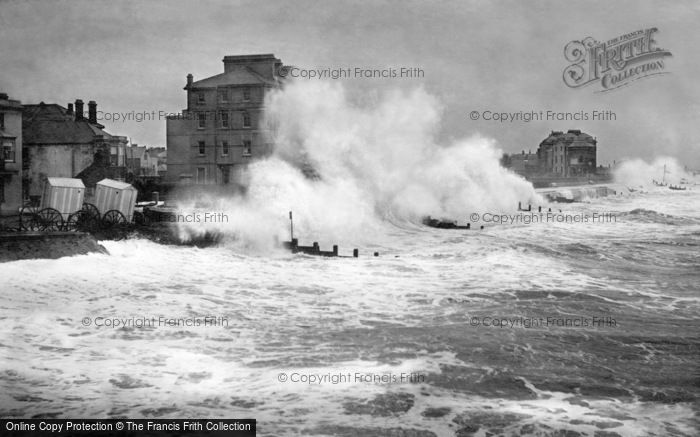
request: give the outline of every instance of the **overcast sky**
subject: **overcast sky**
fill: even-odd
[[[0,89],[25,103],[52,102],[64,105],[78,98],[97,101],[99,109],[110,112],[179,111],[185,106],[185,75],[192,72],[196,80],[223,72],[221,60],[225,55],[273,53],[285,63],[306,68],[322,67],[423,68],[423,79],[389,79],[341,80],[355,94],[379,95],[390,88],[422,86],[441,100],[444,112],[440,135],[445,140],[480,133],[495,139],[504,151],[534,150],[549,131],[579,128],[598,138],[600,163],[628,157],[675,156],[690,167],[700,169],[700,136],[696,134],[700,119],[700,33],[700,1],[462,1],[450,2],[375,1],[346,2],[314,1],[200,1],[117,2],[105,1],[0,1]],[[563,84],[562,73],[568,63],[562,54],[566,43],[590,36],[600,41],[649,27],[657,27],[656,44],[672,53],[665,61],[668,74],[641,80],[615,91],[595,94],[596,86],[572,89]],[[544,111],[567,112],[611,110],[617,120],[570,122],[542,121],[503,123],[469,119],[470,111]],[[165,146],[165,121],[106,123],[109,133],[128,136],[135,144]]]

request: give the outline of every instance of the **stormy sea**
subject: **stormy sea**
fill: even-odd
[[[201,248],[160,245],[144,239],[101,242],[110,253],[4,263],[0,268],[3,284],[0,302],[0,417],[99,418],[256,418],[259,436],[469,436],[507,435],[626,436],[698,436],[700,337],[700,190],[690,184],[685,191],[649,186],[577,203],[548,203],[528,183],[498,167],[498,150],[487,140],[478,137],[438,147],[431,138],[438,116],[430,113],[431,98],[422,93],[392,96],[369,111],[350,104],[340,89],[317,90],[325,97],[309,104],[309,92],[290,89],[269,104],[282,115],[277,121],[278,143],[291,145],[251,169],[250,191],[242,198],[211,200],[207,210],[226,213],[226,223],[182,225],[183,239],[210,227],[226,236],[217,247]],[[337,243],[342,257],[329,258],[287,253],[273,242],[289,238],[288,210],[294,210],[294,235],[304,245],[317,241],[325,251]],[[436,229],[422,225],[420,217],[430,214],[471,223],[471,229]],[[532,219],[538,205],[564,219]],[[517,201],[534,204],[533,212],[518,212]],[[300,170],[306,162],[315,172]]]

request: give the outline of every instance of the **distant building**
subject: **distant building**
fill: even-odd
[[[552,131],[549,136],[541,142],[536,153],[523,151],[519,154],[504,155],[501,160],[502,165],[529,179],[540,178],[574,178],[594,175],[601,170],[596,168],[597,140],[591,136],[579,130],[569,130],[565,133],[561,131]]]
[[[149,166],[154,160],[156,167],[156,175],[162,177],[166,177],[167,167],[167,150],[163,147],[152,147],[147,149],[147,153],[149,162]]]
[[[126,162],[127,172],[136,177],[150,177],[163,176],[166,168],[165,162],[166,158],[165,147],[152,147],[140,146],[133,144],[126,148]]]
[[[508,155],[508,159],[509,167],[515,172],[522,175],[533,174],[537,173],[539,170],[539,159],[537,153],[528,152],[522,151],[521,154],[516,154]]]
[[[103,173],[114,179],[124,179],[126,170],[125,151],[127,141],[126,137],[111,135],[103,130],[104,126],[97,122],[97,105],[93,100],[88,103],[88,118],[84,114],[84,105],[82,100],[75,100],[75,108],[72,103],[65,108],[57,104],[47,104],[43,102],[39,104],[25,105],[23,122],[25,182],[29,197],[37,197],[41,195],[46,177],[75,177],[94,163],[96,156],[100,156],[99,162],[109,169]]]
[[[267,92],[278,87],[280,83],[278,72],[282,65],[281,61],[270,54],[258,55],[227,56],[223,59],[224,73],[194,82],[192,74],[187,74],[187,107],[178,117],[170,117],[167,121],[167,178],[169,182],[188,184],[247,185],[247,166],[254,159],[265,156],[273,151],[262,122],[265,96]]]
[[[544,173],[567,177],[572,177],[595,173],[596,169],[597,140],[591,136],[578,130],[569,130],[565,133],[558,131],[552,131],[550,135],[540,143],[537,153],[540,164],[540,168]]]
[[[10,100],[7,94],[0,92],[0,145],[2,149],[2,158],[0,162],[0,215],[16,214],[22,205],[23,196],[22,187],[23,168],[22,153],[23,138],[22,133],[22,104],[16,100]]]
[[[142,165],[146,164],[146,146],[140,146],[133,144],[125,149],[126,162],[127,172],[129,172],[136,176],[141,176],[144,172]]]

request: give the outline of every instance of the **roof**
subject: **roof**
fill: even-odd
[[[144,146],[134,146],[126,148],[126,158],[144,158],[147,154],[147,148]]]
[[[559,131],[552,131],[550,135],[541,142],[540,145],[549,145],[554,144],[560,141],[565,141],[569,143],[576,143],[580,146],[588,145],[590,146],[595,145],[595,139],[590,135],[578,130],[570,130],[566,133]]]
[[[111,179],[102,179],[101,181],[97,182],[96,186],[97,185],[101,185],[104,186],[111,188],[123,190],[127,189],[131,190],[135,190],[135,188],[130,184],[123,182],[118,181]]]
[[[276,82],[265,78],[249,68],[245,66],[238,66],[227,72],[197,81],[192,83],[191,88],[212,88],[220,86],[235,85],[276,85]]]
[[[69,178],[47,177],[47,183],[51,186],[55,187],[78,188],[85,188],[85,187],[81,179],[73,178]]]
[[[24,105],[23,120],[23,144],[90,144],[101,136],[103,140],[114,140],[119,139],[104,131],[99,124],[92,124],[86,119],[75,121],[74,116],[67,113],[67,109],[57,104],[46,104],[42,102],[41,104]]]

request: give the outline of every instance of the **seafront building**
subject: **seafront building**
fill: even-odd
[[[519,154],[503,155],[501,162],[503,166],[538,184],[556,183],[558,181],[599,179],[608,177],[608,170],[597,166],[597,139],[577,129],[571,129],[566,132],[560,131],[553,131],[540,143],[536,153],[523,151]]]
[[[25,195],[36,202],[40,197],[47,177],[58,177],[73,178],[97,162],[103,163],[109,177],[115,179],[124,179],[126,172],[125,149],[128,141],[126,137],[112,135],[103,130],[104,126],[97,122],[97,104],[93,101],[88,102],[88,115],[85,117],[83,100],[77,99],[74,105],[69,103],[66,107],[56,104],[49,104],[42,102],[38,104],[23,105],[23,118],[22,123],[24,158],[24,175]],[[86,185],[89,191],[93,188]]]
[[[22,106],[19,100],[11,100],[6,93],[0,93],[0,141],[2,149],[2,158],[0,162],[0,216],[16,214],[21,206],[23,197],[22,184],[23,171],[22,150],[23,141],[22,130]]]
[[[566,177],[586,175],[594,173],[596,169],[597,139],[579,130],[569,130],[565,133],[560,131],[554,131],[540,143],[537,153],[540,169],[545,173]]]
[[[272,147],[266,128],[262,125],[265,97],[268,92],[280,86],[282,78],[278,75],[283,63],[272,54],[258,54],[223,57],[224,73],[196,81],[190,73],[185,86],[187,106],[180,115],[169,117],[166,122],[167,160],[167,181],[174,184],[227,185],[243,187],[247,185],[247,169],[249,162],[272,153]]]

